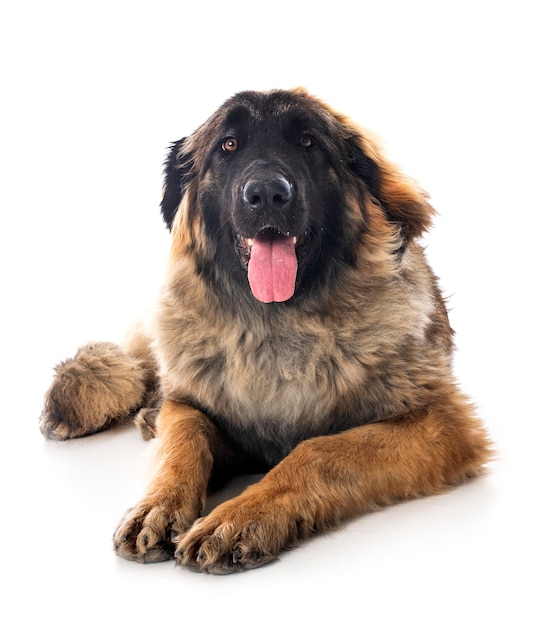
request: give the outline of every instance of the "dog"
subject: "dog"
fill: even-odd
[[[63,439],[88,435],[135,418],[145,437],[158,437],[156,469],[142,500],[125,514],[113,536],[115,552],[126,559],[148,563],[174,558],[178,564],[210,573],[227,573],[255,568],[278,558],[280,553],[317,533],[377,508],[406,499],[436,494],[482,473],[491,457],[491,442],[469,399],[459,389],[452,370],[453,335],[442,294],[418,240],[431,225],[434,213],[425,192],[386,157],[376,137],[303,89],[237,93],[193,133],[171,145],[167,156],[161,213],[171,233],[168,267],[154,317],[122,344],[91,343],[57,366],[39,423],[46,438]],[[207,494],[234,476],[262,473],[262,478],[202,517]]]

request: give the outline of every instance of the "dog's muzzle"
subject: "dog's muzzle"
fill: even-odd
[[[294,295],[298,264],[295,248],[298,239],[290,230],[295,224],[295,190],[293,185],[284,175],[276,173],[261,172],[248,178],[241,191],[243,231],[250,234],[246,237],[241,237],[240,248],[248,267],[248,279],[254,297],[263,302],[284,302]]]

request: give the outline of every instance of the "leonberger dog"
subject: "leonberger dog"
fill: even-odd
[[[259,567],[318,531],[332,528],[353,517],[400,500],[439,493],[482,472],[492,453],[489,439],[470,402],[458,388],[452,369],[453,336],[441,291],[418,240],[431,223],[434,212],[421,188],[389,161],[374,136],[302,89],[237,93],[192,134],[172,144],[167,158],[161,213],[172,235],[167,271],[154,316],[121,345],[91,342],[57,367],[39,424],[45,437],[63,439],[91,434],[135,418],[145,436],[159,438],[154,474],[143,498],[125,514],[112,537],[116,553],[126,559],[149,563],[175,557],[177,563],[211,573],[226,573]],[[235,475],[263,474],[241,493],[202,516],[207,494]]]

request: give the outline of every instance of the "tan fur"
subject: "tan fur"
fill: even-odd
[[[223,445],[219,443],[219,435],[213,424],[200,412],[184,405],[167,401],[159,415],[157,424],[160,440],[157,458],[155,478],[142,501],[127,512],[118,529],[118,550],[121,556],[144,562],[157,561],[168,557],[161,548],[171,547],[173,538],[185,532],[200,515],[205,502],[206,492],[213,466],[213,454],[220,451]]]
[[[239,563],[255,567],[274,559],[280,551],[317,531],[334,527],[344,520],[377,507],[404,499],[435,494],[476,474],[480,466],[488,460],[487,441],[480,426],[463,400],[456,393],[448,395],[445,402],[423,414],[399,423],[380,423],[358,427],[336,435],[310,439],[298,445],[296,449],[260,481],[232,500],[221,504],[208,517],[198,520],[187,534],[177,542],[177,563],[198,563],[202,570],[212,573],[227,573],[236,569]],[[447,424],[447,418],[455,421]]]
[[[210,145],[227,111],[226,105],[180,145],[192,177],[174,218],[168,271],[152,326],[132,334],[124,350],[105,344],[90,345],[59,367],[45,403],[40,427],[47,437],[65,438],[97,431],[161,396],[163,403],[155,426],[160,442],[155,473],[143,499],[125,515],[114,535],[114,548],[122,557],[143,562],[162,560],[174,552],[178,563],[216,574],[256,567],[276,558],[281,551],[317,531],[330,528],[351,517],[406,498],[436,494],[481,472],[490,457],[490,442],[471,405],[457,387],[451,369],[452,333],[437,282],[416,239],[430,224],[434,212],[424,192],[388,160],[374,137],[318,100],[299,90],[292,92],[309,114],[321,116],[340,142],[348,140],[378,165],[380,172],[377,197],[355,176],[345,169],[344,221],[355,242],[353,265],[346,263],[340,279],[289,306],[259,306],[229,287],[234,297],[225,299],[198,270],[213,254],[199,202],[200,192],[215,184],[210,171],[201,176]],[[261,481],[199,520],[209,486],[236,473],[269,470]],[[139,413],[137,421],[145,437],[154,435],[156,402]]]
[[[40,420],[40,428],[44,435],[50,438],[63,440],[97,432],[114,423],[122,423],[133,418],[132,411],[143,403],[148,375],[140,360],[111,343],[99,342],[85,345],[79,350],[74,358],[65,360],[55,368],[55,379],[45,398],[45,405]]]

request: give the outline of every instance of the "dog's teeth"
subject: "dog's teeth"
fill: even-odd
[[[293,237],[293,244],[296,245],[297,243],[297,237]]]
[[[253,246],[254,240],[252,238],[248,238],[246,241],[248,246],[251,247]]]

